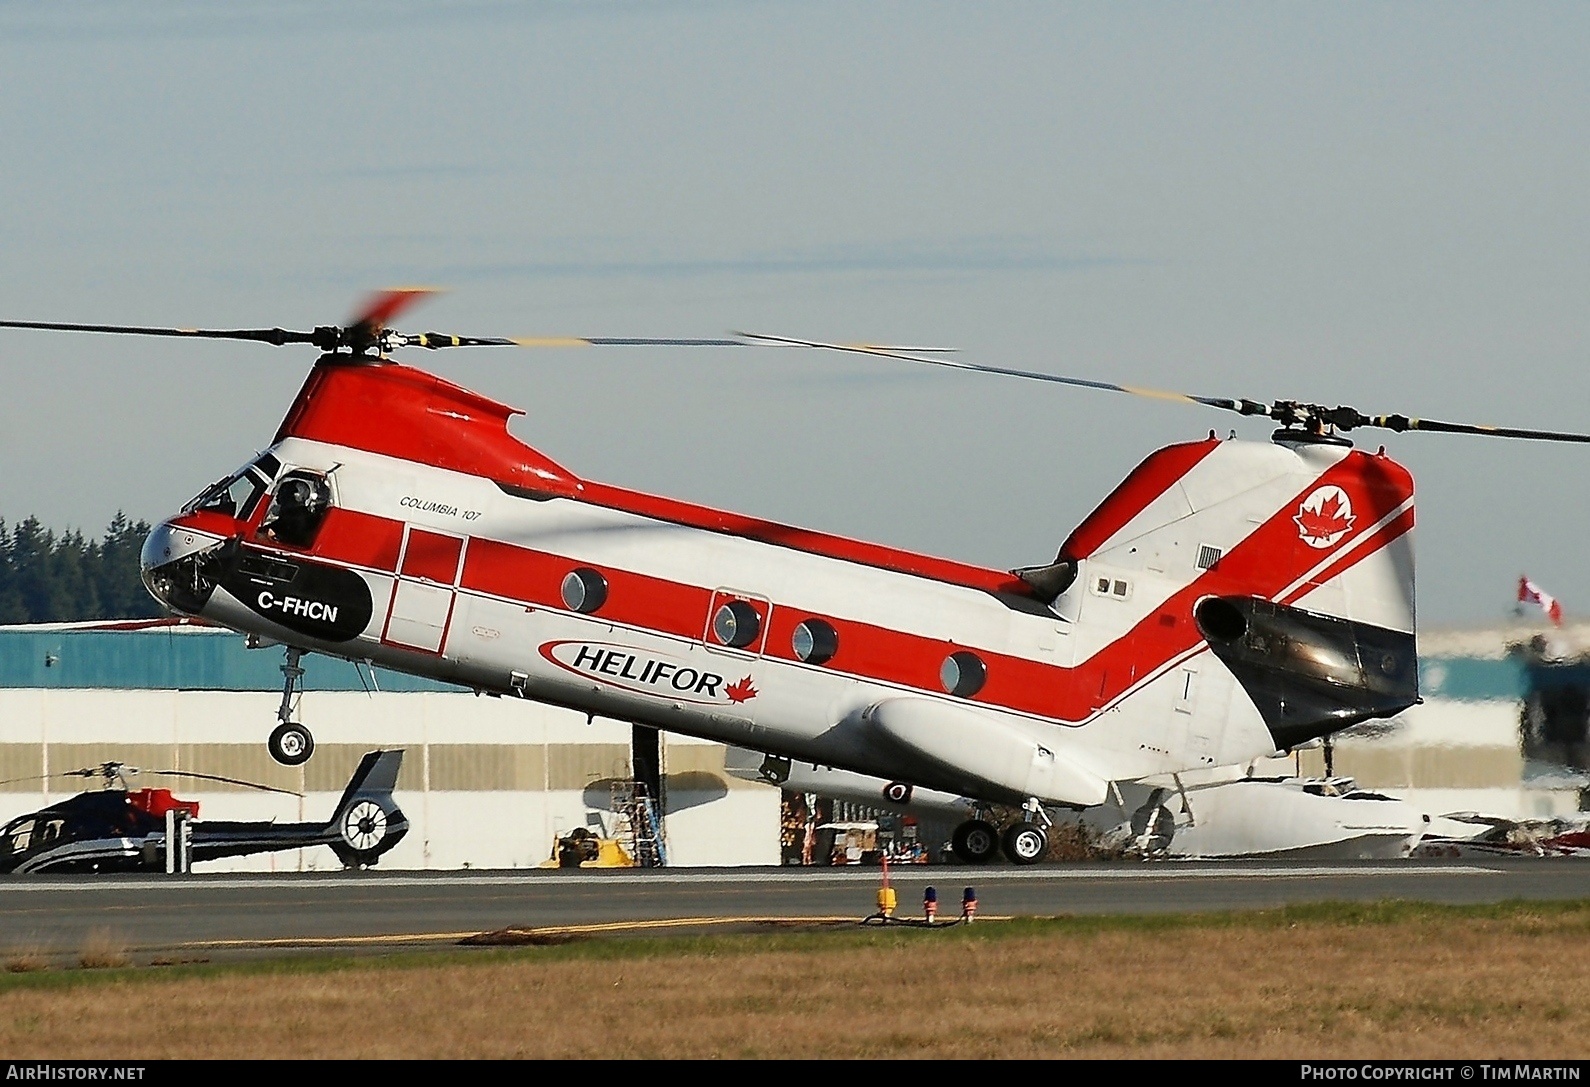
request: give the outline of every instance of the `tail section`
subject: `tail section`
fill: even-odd
[[[1168,447],[1145,460],[1066,541],[1060,559],[1076,565],[1076,583],[1056,605],[1076,624],[1078,665],[1091,657],[1119,656],[1122,643],[1132,645],[1129,701],[1163,687],[1150,701],[1169,700],[1158,720],[1172,722],[1171,763],[1219,765],[1290,747],[1366,718],[1388,716],[1418,701],[1414,649],[1413,482],[1408,472],[1383,454],[1365,454],[1341,442],[1303,439],[1271,443],[1211,440]],[[1233,678],[1240,692],[1219,690]],[[1165,744],[1163,723],[1155,731]]]
[[[370,865],[395,846],[408,832],[408,823],[393,796],[404,752],[400,750],[375,750],[366,754],[350,779],[326,829],[334,836],[329,844],[340,860],[349,867]]]

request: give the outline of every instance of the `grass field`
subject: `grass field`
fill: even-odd
[[[705,937],[609,938],[557,945],[357,958],[314,957],[220,965],[46,969],[31,949],[14,948],[0,983],[0,1052],[11,1058],[310,1057],[1128,1057],[1575,1058],[1590,1052],[1590,907],[1590,902],[1451,908],[1406,904],[1322,906],[1239,914],[986,922],[946,931],[851,928]],[[115,963],[115,949],[99,945],[94,962]]]

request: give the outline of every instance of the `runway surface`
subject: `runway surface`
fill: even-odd
[[[74,950],[93,934],[109,935],[132,952],[225,955],[288,948],[375,948],[448,944],[475,934],[508,928],[616,927],[743,926],[774,919],[858,919],[873,911],[879,869],[547,870],[247,875],[8,877],[0,885],[0,953],[16,946]],[[976,887],[981,917],[1200,911],[1272,907],[1310,902],[1403,899],[1451,904],[1574,899],[1590,896],[1590,865],[1572,859],[1452,861],[1089,865],[1025,869],[945,867],[894,870],[901,915],[917,915],[924,886],[937,887],[943,918],[956,916],[964,886]]]

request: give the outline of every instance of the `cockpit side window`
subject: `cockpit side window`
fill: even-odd
[[[0,844],[9,854],[14,855],[26,852],[29,848],[33,837],[34,820],[31,816],[14,822],[5,829],[5,840]]]
[[[232,480],[199,508],[216,512],[238,518],[246,518],[247,514],[264,490],[264,486],[249,473],[246,472]]]
[[[273,499],[258,533],[261,538],[300,548],[310,548],[333,503],[330,484],[325,474],[302,469],[286,472],[276,486]]]
[[[246,521],[257,507],[280,468],[280,462],[271,454],[265,453],[250,465],[210,486],[188,505],[184,512],[200,510],[214,512]]]

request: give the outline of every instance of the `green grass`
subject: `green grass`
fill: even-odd
[[[356,969],[401,970],[422,967],[510,962],[613,961],[669,958],[734,956],[771,952],[812,952],[846,948],[908,948],[926,941],[990,942],[1042,938],[1083,938],[1106,933],[1137,932],[1152,934],[1211,929],[1268,931],[1299,926],[1379,926],[1484,921],[1508,924],[1514,933],[1590,931],[1590,899],[1547,902],[1508,902],[1460,906],[1393,900],[1370,903],[1316,903],[1264,910],[1177,914],[1079,915],[999,921],[980,920],[973,925],[935,928],[832,926],[814,929],[777,928],[767,932],[702,935],[660,933],[598,936],[566,943],[513,947],[441,948],[374,954],[300,952],[226,962],[104,968],[53,968],[18,974],[0,973],[0,993],[22,990],[48,990],[111,984],[154,984],[178,978],[328,974]]]

